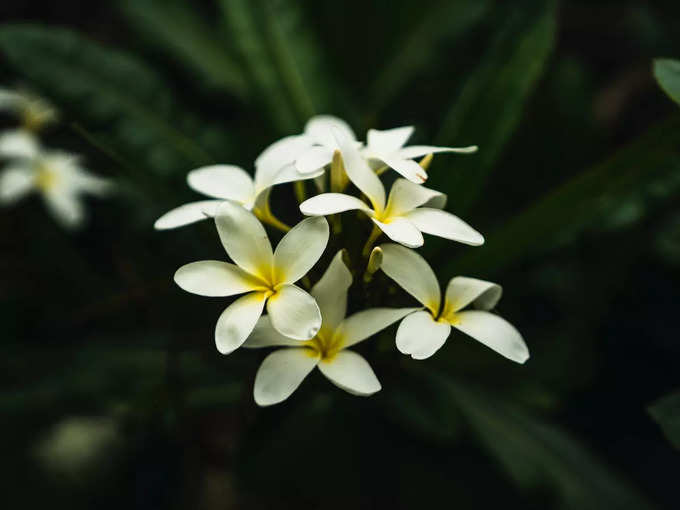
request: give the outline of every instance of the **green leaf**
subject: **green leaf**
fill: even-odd
[[[323,64],[325,60],[304,19],[297,3],[284,0],[220,0],[225,22],[225,29],[231,34],[251,83],[264,107],[264,113],[271,118],[280,132],[287,133],[299,131],[307,118],[320,111],[328,111],[330,104],[329,94],[338,85],[331,81]]]
[[[135,27],[141,36],[151,40],[157,48],[175,57],[211,86],[228,92],[241,99],[248,98],[249,88],[242,70],[232,54],[228,50],[229,46],[216,29],[196,14],[196,9],[185,2],[162,0],[125,0],[118,5],[127,18]]]
[[[479,196],[490,172],[520,122],[526,103],[543,71],[554,46],[556,27],[556,1],[548,0],[540,3],[538,8],[514,8],[507,22],[466,82],[461,92],[446,115],[437,139],[439,144],[459,146],[479,145],[478,154],[456,158],[456,174],[439,172],[432,175],[432,185],[447,192],[459,211],[465,211]]]
[[[634,203],[639,210],[632,218],[628,217],[622,224],[629,226],[632,220],[638,220],[659,205],[677,195],[680,188],[680,117],[675,117],[651,129],[634,143],[619,151],[609,159],[578,175],[544,196],[517,215],[504,222],[502,226],[488,236],[484,245],[448,263],[449,270],[459,273],[496,273],[512,263],[536,253],[553,248],[558,241],[565,242],[573,240],[582,231],[610,226],[612,214],[621,216],[630,203]]]
[[[648,411],[654,420],[659,424],[669,441],[678,449],[680,449],[680,390],[677,390],[659,399],[648,407]]]
[[[203,135],[204,126],[194,119],[177,111],[176,102],[163,80],[134,58],[121,52],[104,47],[67,29],[26,25],[5,25],[0,28],[0,51],[17,71],[25,76],[33,87],[38,89],[74,118],[81,119],[88,129],[106,134],[98,138],[116,146],[129,159],[162,173],[166,173],[209,162],[213,160],[195,140]]]
[[[521,407],[495,394],[453,381],[442,374],[434,374],[432,378],[439,382],[440,387],[458,406],[473,432],[509,475],[520,486],[527,489],[549,485],[559,496],[559,503],[556,508],[569,509],[578,508],[582,510],[609,508],[638,510],[652,508],[647,500],[584,445],[560,428],[532,415]]]
[[[677,103],[680,104],[680,61],[671,59],[655,59],[653,65],[653,72],[655,77],[661,88],[665,91],[667,95]]]
[[[490,4],[487,0],[480,0],[473,3],[462,0],[442,1],[435,7],[425,10],[423,18],[413,23],[411,31],[407,34],[381,69],[372,86],[373,94],[372,107],[378,110],[391,101],[411,80],[415,79],[422,70],[426,68],[436,54],[437,48],[444,42],[459,39],[474,27],[489,10]]]

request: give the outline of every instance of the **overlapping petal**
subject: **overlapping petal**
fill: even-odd
[[[425,306],[436,316],[438,313],[441,300],[440,289],[436,276],[424,258],[414,251],[395,244],[384,244],[380,246],[383,251],[383,260],[381,266],[384,273]]]
[[[494,314],[484,311],[471,311],[462,311],[456,315],[458,322],[453,323],[453,326],[507,358],[518,363],[524,363],[529,357],[529,351],[520,333],[509,322]]]
[[[272,325],[269,316],[263,315],[258,320],[252,332],[243,345],[243,347],[250,348],[259,348],[277,346],[287,346],[302,347],[302,342],[283,335],[276,330]]]
[[[318,195],[306,200],[300,204],[300,209],[303,214],[308,215],[323,216],[353,210],[361,210],[372,215],[373,211],[360,199],[352,196],[339,193],[326,193]]]
[[[329,360],[322,360],[318,365],[321,372],[333,383],[340,388],[352,394],[360,396],[367,396],[375,393],[381,389],[381,385],[367,361],[360,355],[352,351],[342,351]]]
[[[440,198],[443,194],[439,192],[411,182],[405,179],[397,179],[392,186],[385,211],[385,216],[399,216],[411,211],[429,202]]]
[[[445,295],[446,310],[452,312],[456,312],[462,309],[471,303],[474,303],[475,307],[484,310],[489,310],[495,307],[502,295],[502,288],[497,284],[490,282],[473,278],[459,276],[451,279],[447,287]]]
[[[220,238],[227,253],[238,266],[250,273],[257,276],[266,281],[270,281],[273,261],[273,254],[270,242],[264,228],[254,215],[233,201],[222,201],[218,207],[215,220]]]
[[[153,227],[157,230],[162,230],[171,229],[201,221],[215,216],[217,208],[223,202],[220,200],[202,200],[185,204],[169,211],[156,220]]]
[[[407,126],[384,130],[369,129],[367,135],[368,148],[378,154],[392,154],[401,148],[411,136],[414,130],[414,126]]]
[[[277,288],[276,292],[267,300],[267,310],[273,327],[280,333],[288,337],[299,340],[307,340],[313,338],[320,329],[322,321],[320,310],[316,302],[312,296],[295,285],[286,284]]]
[[[484,243],[484,237],[478,232],[458,217],[440,209],[428,208],[420,207],[403,215],[418,228],[423,233],[434,235],[473,246],[478,246]]]
[[[475,152],[479,149],[476,145],[464,147],[445,147],[421,145],[414,145],[412,146],[404,147],[398,150],[397,154],[400,158],[409,159],[424,156],[428,154],[441,153],[445,153],[447,152],[451,153],[470,154]]]
[[[340,340],[343,349],[356,344],[370,337],[406,316],[418,310],[418,308],[374,308],[358,312],[345,319],[340,325],[335,334],[337,339]]]
[[[174,280],[183,290],[199,295],[211,297],[222,297],[245,293],[254,290],[265,290],[266,283],[233,264],[212,260],[207,260],[187,264],[179,268],[175,273]]]
[[[342,321],[345,317],[347,304],[347,292],[352,283],[352,276],[350,272],[347,268],[342,258],[342,251],[339,251],[334,257],[321,279],[317,282],[311,290],[311,294],[315,299],[319,307],[322,317],[322,329],[326,330],[332,333]]]
[[[274,283],[292,283],[303,277],[317,262],[325,250],[329,237],[328,221],[322,216],[305,219],[290,230],[279,243],[274,253],[274,264],[275,270]]]
[[[253,180],[247,172],[238,166],[230,165],[211,165],[192,170],[187,176],[187,181],[190,187],[196,191],[205,195],[216,198],[233,200],[240,203],[246,203],[252,201],[255,190]]]
[[[425,359],[433,355],[446,341],[451,331],[451,327],[448,323],[434,320],[430,312],[426,311],[420,311],[407,316],[401,323],[397,331],[396,342],[398,350],[404,354],[410,355],[415,359]]]
[[[237,299],[228,307],[223,312],[218,319],[215,331],[215,340],[218,351],[222,354],[228,354],[232,352],[242,345],[253,330],[263,311],[267,295],[263,292],[252,292]]]
[[[424,239],[421,232],[414,224],[404,217],[395,217],[386,222],[382,222],[372,217],[373,222],[392,240],[410,248],[416,248],[424,245]]]
[[[0,204],[10,204],[19,200],[29,193],[34,188],[34,176],[30,169],[22,165],[17,165],[4,169],[0,175]]]
[[[274,351],[265,358],[257,372],[254,387],[254,399],[259,406],[267,406],[279,403],[287,399],[299,386],[305,378],[319,362],[319,356],[313,350],[304,348],[287,348]]]

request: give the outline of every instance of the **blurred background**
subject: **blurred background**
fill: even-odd
[[[0,6],[0,87],[25,86],[55,103],[62,121],[41,134],[45,145],[82,154],[89,170],[118,180],[119,193],[110,200],[89,200],[90,224],[74,234],[59,228],[35,196],[0,213],[0,314],[3,354],[0,358],[1,501],[9,508],[302,508],[402,508],[643,509],[678,509],[680,401],[678,305],[680,294],[680,108],[658,87],[651,69],[654,57],[680,57],[680,4],[676,1],[449,1],[135,0],[112,2],[8,0]],[[366,129],[416,125],[415,143],[481,146],[476,156],[435,156],[428,185],[449,194],[448,208],[487,235],[484,247],[470,248],[429,237],[423,251],[443,283],[458,274],[490,279],[505,286],[499,312],[521,330],[533,355],[525,366],[515,365],[459,333],[432,359],[418,363],[395,352],[393,327],[358,350],[367,353],[384,389],[368,400],[349,396],[314,373],[285,404],[261,410],[252,401],[253,376],[266,353],[241,350],[225,358],[214,349],[213,326],[229,300],[204,298],[183,292],[171,281],[175,269],[189,261],[224,257],[211,221],[164,233],[152,230],[153,221],[168,209],[198,198],[184,183],[189,169],[216,162],[251,167],[259,151],[279,137],[300,132],[308,116],[326,112],[348,120],[362,140]],[[273,193],[274,211],[289,223],[299,219],[290,185]],[[17,122],[3,115],[0,128],[13,128]],[[395,293],[394,304],[411,302]]]

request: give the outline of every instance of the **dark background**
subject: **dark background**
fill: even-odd
[[[44,144],[84,154],[87,168],[118,180],[120,192],[110,200],[90,200],[90,225],[75,234],[60,229],[34,197],[0,213],[0,318],[4,351],[0,359],[1,503],[24,508],[431,508],[677,508],[678,455],[646,408],[679,386],[677,304],[680,297],[680,111],[653,80],[652,59],[680,56],[680,5],[674,1],[577,2],[409,1],[298,2],[273,0],[64,2],[3,2],[0,11],[0,86],[26,86],[50,99],[62,112],[61,122],[44,133]],[[404,358],[393,349],[394,327],[360,349],[370,360],[385,388],[369,400],[348,396],[314,373],[288,401],[274,408],[258,409],[252,400],[252,381],[263,352],[239,351],[225,358],[214,349],[212,328],[226,300],[201,298],[180,291],[171,280],[175,269],[186,262],[224,256],[210,222],[168,232],[154,232],[152,222],[168,209],[197,197],[184,183],[187,170],[216,161],[250,168],[257,154],[277,137],[300,132],[308,116],[330,112],[349,121],[362,140],[368,127],[417,126],[413,142],[481,146],[477,156],[435,156],[428,185],[449,193],[449,208],[487,235],[487,244],[475,249],[429,237],[423,251],[444,285],[456,273],[492,279],[505,286],[499,312],[521,330],[533,355],[525,366],[515,365],[461,335],[454,335],[437,355],[423,363]],[[274,191],[275,211],[288,222],[299,221],[290,186]],[[2,127],[14,127],[11,117],[2,117]]]

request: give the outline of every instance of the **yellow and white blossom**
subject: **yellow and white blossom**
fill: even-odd
[[[34,131],[38,131],[46,125],[55,121],[58,117],[56,109],[46,100],[28,92],[11,90],[0,88],[0,111],[7,111],[17,116],[21,123],[23,129]]]
[[[412,159],[436,153],[449,152],[468,154],[477,151],[477,146],[469,146],[460,148],[418,145],[403,147],[414,131],[413,125],[386,130],[370,129],[367,134],[367,145],[362,151],[362,155],[370,161],[376,160],[393,169],[410,181],[419,184],[425,182],[427,175],[421,166]]]
[[[499,285],[486,281],[464,277],[456,277],[450,280],[447,287],[443,305],[441,301],[441,292],[436,276],[426,261],[414,251],[395,244],[381,244],[383,255],[381,268],[390,278],[425,306],[426,310],[422,310],[409,315],[401,322],[397,332],[396,343],[399,350],[415,359],[425,359],[434,354],[445,342],[453,327],[463,332],[512,361],[523,363],[529,358],[529,351],[520,333],[509,323],[500,317],[487,311],[495,307],[503,292]],[[478,310],[463,310],[471,303]]]
[[[32,192],[38,192],[57,221],[65,227],[72,228],[80,226],[86,217],[82,202],[84,193],[102,196],[112,189],[111,180],[95,176],[83,169],[78,156],[62,152],[43,150],[29,134],[27,139],[20,135],[17,131],[0,137],[0,156],[10,157],[9,161],[0,174],[0,205],[10,205]]]
[[[408,247],[418,247],[424,245],[423,233],[434,235],[475,246],[483,244],[484,240],[483,236],[458,217],[439,209],[445,205],[446,198],[444,194],[413,183],[405,179],[399,179],[393,184],[387,203],[385,190],[379,178],[362,157],[350,139],[336,131],[336,135],[342,154],[345,170],[349,178],[370,201],[371,206],[356,197],[340,193],[324,193],[304,201],[300,206],[301,212],[306,215],[329,215],[351,210],[360,210],[369,216],[375,225],[391,239]]]
[[[279,184],[315,178],[322,174],[323,170],[302,175],[297,170],[293,164],[296,156],[309,145],[306,143],[296,144],[290,140],[284,139],[274,143],[263,152],[256,161],[254,179],[242,168],[232,165],[213,165],[199,168],[192,171],[187,175],[188,184],[193,190],[213,198],[184,204],[166,213],[155,222],[154,227],[159,230],[172,229],[193,223],[214,216],[219,205],[225,200],[231,200],[240,204],[248,210],[252,210],[260,220],[286,229],[271,213],[269,206],[269,193],[272,187]]]
[[[316,366],[333,384],[354,395],[367,396],[381,390],[381,385],[367,361],[362,356],[348,348],[368,338],[417,309],[413,308],[375,308],[362,311],[345,318],[347,302],[347,292],[352,282],[352,276],[342,260],[342,252],[338,252],[323,276],[310,292],[319,306],[323,319],[321,328],[313,338],[305,342],[296,341],[280,334],[273,326],[273,316],[262,316],[243,346],[254,348],[276,346],[287,347],[270,353],[262,363],[257,373],[254,388],[254,397],[257,405],[266,406],[282,402],[290,396]]]
[[[262,225],[252,213],[234,201],[225,200],[217,208],[215,222],[222,244],[234,264],[221,261],[209,260],[190,263],[179,268],[175,274],[175,282],[186,291],[204,296],[223,297],[247,293],[228,306],[218,319],[215,332],[216,348],[223,354],[228,354],[240,347],[252,331],[266,306],[272,326],[282,335],[298,340],[307,340],[314,337],[321,327],[321,314],[314,298],[308,293],[295,285],[314,265],[324,252],[329,238],[328,222],[323,218],[310,218],[299,223],[284,236],[274,251]]]

